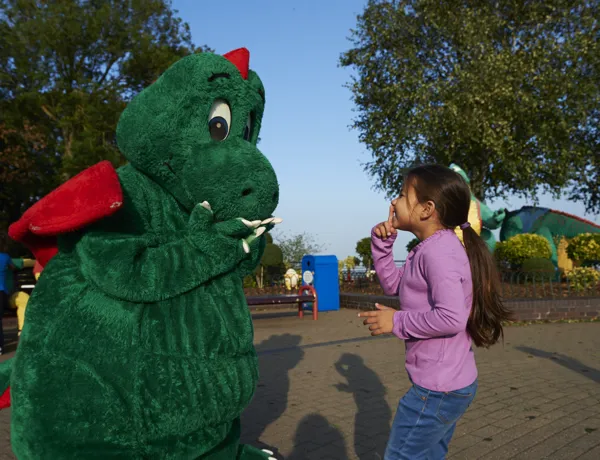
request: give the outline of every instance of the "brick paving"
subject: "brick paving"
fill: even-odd
[[[315,459],[355,459],[366,460],[382,458],[392,418],[399,399],[410,386],[403,367],[403,344],[393,337],[371,338],[353,310],[321,313],[316,323],[307,314],[302,321],[289,312],[255,313],[255,341],[260,358],[261,378],[254,400],[243,415],[243,442],[275,447],[286,460]],[[505,344],[476,352],[480,376],[479,392],[472,406],[460,422],[450,446],[449,458],[454,460],[467,459],[565,459],[598,460],[600,456],[600,323],[579,323],[506,328]],[[9,446],[9,422],[10,410],[0,412],[0,460],[13,459]]]

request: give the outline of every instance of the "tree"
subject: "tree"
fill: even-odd
[[[0,123],[5,131],[23,133],[2,138],[0,155],[19,149],[25,155],[22,163],[37,170],[28,172],[32,180],[20,185],[30,194],[20,198],[29,204],[63,181],[100,160],[110,160],[116,167],[124,162],[116,146],[115,129],[120,114],[130,98],[153,81],[176,60],[190,53],[204,51],[192,45],[189,27],[178,18],[169,0],[135,0],[126,2],[119,0],[100,0],[96,1],[68,0],[50,2],[38,0],[0,0]],[[44,138],[43,148],[30,149],[24,138],[29,128]],[[22,203],[11,203],[13,209],[22,208]],[[12,214],[8,218],[14,221],[19,215]]]
[[[400,190],[404,172],[413,165],[428,162],[461,164],[471,178],[472,190],[479,199],[503,197],[509,193],[535,197],[539,190],[552,192],[556,197],[566,185],[574,186],[574,197],[585,200],[600,212],[600,201],[588,201],[597,189],[597,180],[577,174],[585,165],[598,172],[598,105],[600,98],[600,7],[598,2],[555,0],[541,2],[500,0],[487,2],[469,0],[453,3],[450,9],[446,3],[433,0],[369,0],[351,35],[352,48],[341,55],[340,65],[354,68],[355,73],[349,85],[359,114],[354,123],[361,140],[372,152],[372,160],[363,166],[376,181],[376,187],[393,197]]]
[[[346,271],[347,280],[352,281],[352,270],[360,263],[360,259],[354,256],[348,256],[342,260],[338,260],[338,276],[340,281],[343,282],[343,274],[344,268]]]
[[[38,196],[45,186],[52,183],[48,178],[48,173],[52,171],[52,159],[47,157],[45,153],[47,147],[45,135],[34,127],[29,125],[25,122],[20,130],[8,128],[5,124],[0,123],[0,233],[5,235],[12,216],[18,216],[31,204],[34,197]]]
[[[406,248],[407,252],[411,253],[410,252],[420,243],[420,240],[417,238],[413,238],[407,243]]]
[[[294,234],[287,236],[282,234],[274,237],[283,254],[284,263],[288,265],[300,263],[304,255],[321,253],[324,249],[324,246],[315,242],[314,237],[304,232],[299,234]]]
[[[283,261],[283,254],[281,248],[273,242],[273,238],[270,233],[266,233],[266,244],[264,252],[259,265],[258,266],[255,271],[255,276],[258,288],[263,288],[265,283],[265,271],[266,273],[267,282],[272,281],[273,279],[281,276],[285,270],[285,267]]]
[[[570,197],[571,200],[584,202],[586,207],[586,211],[591,213],[600,214],[600,133],[597,129],[594,135],[597,137],[595,143],[596,147],[594,151],[595,155],[588,158],[586,163],[583,168],[579,171],[579,178],[571,190]],[[596,117],[597,125],[600,125],[600,108]]]
[[[364,267],[368,270],[372,267],[373,263],[371,248],[371,239],[369,236],[358,241],[356,245],[356,251],[359,256]]]

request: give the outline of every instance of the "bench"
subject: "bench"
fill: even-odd
[[[305,285],[300,287],[297,295],[282,295],[260,296],[250,296],[246,298],[247,303],[250,308],[258,306],[269,305],[275,305],[298,304],[298,314],[299,318],[303,318],[303,307],[305,303],[313,303],[312,310],[313,320],[318,320],[318,303],[316,291],[313,286]]]

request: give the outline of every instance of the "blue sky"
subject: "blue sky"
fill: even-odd
[[[285,234],[308,233],[325,246],[325,252],[343,258],[354,254],[357,240],[369,236],[372,225],[387,218],[388,203],[383,193],[373,191],[375,180],[366,175],[361,165],[372,158],[366,147],[358,142],[358,133],[350,128],[355,113],[350,91],[343,86],[349,81],[351,70],[338,67],[339,54],[352,46],[347,39],[365,5],[366,0],[231,0],[227,2],[201,2],[197,0],[173,0],[173,6],[190,26],[194,42],[198,45],[206,44],[221,54],[243,46],[250,50],[250,67],[258,72],[265,86],[267,100],[259,147],[272,163],[280,182],[280,204],[275,214],[285,219],[279,231]],[[542,196],[538,205],[563,210],[600,223],[600,218],[584,214],[584,205]],[[520,198],[487,203],[494,209],[504,207],[515,210],[528,202]],[[406,256],[405,244],[414,237],[410,234],[399,234],[394,253],[398,260]]]

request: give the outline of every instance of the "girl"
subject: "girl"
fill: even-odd
[[[489,348],[503,335],[502,322],[510,318],[499,297],[499,280],[492,255],[483,241],[467,223],[470,201],[469,186],[457,173],[443,166],[427,165],[412,169],[406,176],[400,196],[391,202],[388,220],[375,226],[372,231],[372,252],[376,271],[385,294],[400,296],[401,311],[376,304],[378,311],[360,313],[373,335],[392,333],[406,342],[406,369],[413,385],[399,403],[385,454],[385,460],[400,459],[444,459],[457,422],[474,399],[477,389],[477,372],[472,345]],[[411,232],[421,241],[408,255],[405,265],[399,269],[394,265],[392,249],[398,229]],[[464,248],[454,231],[459,225],[463,232]]]

